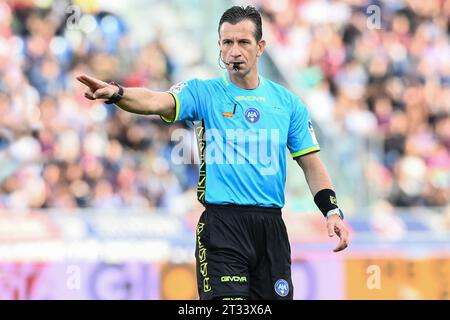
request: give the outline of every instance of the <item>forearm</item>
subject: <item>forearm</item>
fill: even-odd
[[[332,181],[324,165],[321,160],[317,158],[319,160],[316,160],[314,166],[307,166],[301,165],[304,172],[304,174],[312,195],[316,195],[318,191],[325,189],[333,189]]]
[[[332,182],[327,170],[319,157],[315,154],[311,154],[298,158],[297,161],[303,170],[309,187],[314,198],[314,201],[324,216],[328,217],[329,214],[338,214],[342,220],[343,218],[343,213],[338,207],[336,196],[336,193],[334,192]]]
[[[160,114],[161,109],[158,105],[157,96],[158,93],[145,88],[129,87],[124,89],[124,94],[122,98],[116,105],[120,108],[126,111],[138,114],[147,115],[156,114]]]

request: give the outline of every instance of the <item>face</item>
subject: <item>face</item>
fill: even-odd
[[[261,40],[257,42],[254,34],[255,26],[253,22],[249,20],[244,20],[234,25],[224,21],[220,29],[219,46],[221,50],[222,59],[228,63],[233,63],[240,62],[238,73],[245,75],[253,70],[257,70],[257,60],[263,52],[265,45],[265,41]],[[229,70],[233,66],[228,66]]]

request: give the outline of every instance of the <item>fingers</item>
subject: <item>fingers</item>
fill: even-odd
[[[115,92],[111,92],[111,89],[107,87],[106,88],[102,88],[97,90],[94,92],[91,90],[88,91],[84,93],[84,95],[87,99],[91,100],[102,99],[109,99],[112,95]]]
[[[340,241],[338,245],[333,251],[336,252],[342,251],[348,247],[349,239],[348,240],[349,234],[342,222],[335,224],[335,233],[339,236],[340,240]]]
[[[77,76],[76,79],[80,82],[86,85],[88,85],[89,82],[82,76]]]
[[[328,221],[327,224],[327,228],[329,237],[333,237],[335,233],[334,230],[334,225],[335,225],[332,221]]]
[[[94,91],[100,88],[104,87],[108,85],[108,83],[102,81],[84,74],[83,75],[77,76],[76,79],[87,86],[93,91]]]
[[[82,75],[77,77],[77,81],[78,80],[83,83],[87,85],[92,84],[96,84],[101,85],[103,81],[97,79],[84,74]]]
[[[91,100],[95,100],[94,96],[93,98],[93,93],[89,91],[90,92],[85,92],[84,95],[87,99]]]
[[[83,74],[75,78],[85,85],[89,87],[89,91],[84,94],[85,97],[90,100],[103,99],[108,99],[115,93],[115,89],[107,83],[92,77]]]
[[[328,236],[333,237],[335,233],[340,239],[339,243],[335,249],[332,251],[337,252],[344,250],[348,246],[349,238],[349,234],[344,223],[343,222],[338,216],[334,215],[330,216],[332,217],[327,218],[327,224]]]
[[[111,88],[105,87],[106,88],[102,88],[95,91],[92,96],[95,99],[108,99],[112,96],[113,92],[111,92]]]
[[[84,75],[76,77],[77,80],[89,87],[93,86],[96,83],[91,81],[90,81],[89,77]]]

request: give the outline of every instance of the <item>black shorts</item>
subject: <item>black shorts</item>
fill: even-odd
[[[286,228],[281,215],[281,209],[277,208],[218,205],[206,205],[206,209],[202,214],[198,223],[196,233],[196,262],[198,289],[200,299],[247,299],[256,300],[293,299],[293,288],[291,278],[291,252]]]

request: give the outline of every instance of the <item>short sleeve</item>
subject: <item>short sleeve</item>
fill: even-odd
[[[180,82],[172,86],[167,92],[171,94],[175,100],[176,110],[175,118],[172,120],[161,116],[162,120],[168,123],[187,120],[192,121],[197,121],[203,119],[203,114],[204,104],[201,98],[205,93],[200,91],[205,89],[203,87],[201,84],[202,81],[197,79],[192,79],[192,80]]]
[[[293,101],[293,107],[288,134],[288,140],[287,145],[293,158],[319,151],[320,147],[316,137],[311,119],[310,119],[308,111],[305,105],[296,97]]]

